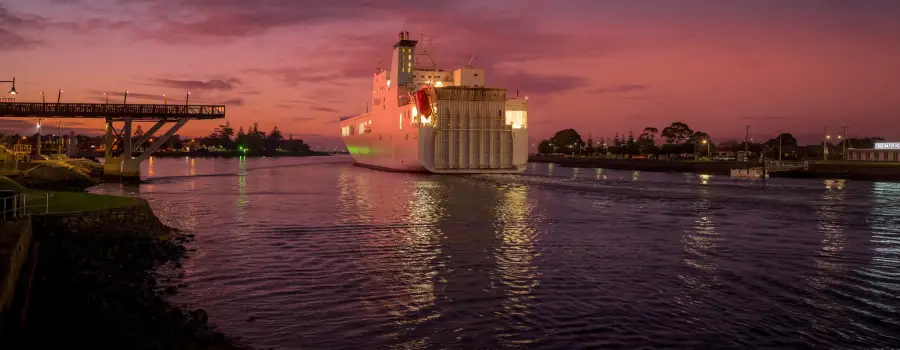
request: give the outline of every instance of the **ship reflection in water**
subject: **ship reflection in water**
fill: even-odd
[[[592,169],[581,170],[530,163],[524,175],[487,175],[453,176],[387,173],[349,166],[347,156],[305,159],[154,159],[148,182],[132,193],[149,199],[158,215],[168,224],[196,233],[195,252],[184,264],[186,285],[173,300],[208,310],[215,325],[262,348],[575,348],[594,347],[897,348],[900,310],[900,185],[887,183],[774,179],[765,184],[721,177]],[[121,193],[121,188],[104,184],[96,192]]]

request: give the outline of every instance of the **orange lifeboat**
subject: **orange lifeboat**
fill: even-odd
[[[426,90],[423,89],[416,92],[416,107],[420,114],[427,118],[431,116],[432,111],[430,103],[429,96]]]

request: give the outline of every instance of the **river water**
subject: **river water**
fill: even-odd
[[[568,168],[532,163],[524,175],[448,176],[381,172],[352,166],[348,157],[199,159],[154,159],[143,166],[147,184],[125,188],[107,183],[92,191],[146,197],[165,224],[195,233],[192,256],[183,263],[185,286],[173,299],[206,309],[222,332],[243,338],[255,346],[280,349],[373,348],[586,348],[590,347],[707,348],[900,348],[900,183],[773,179],[765,183],[714,176]]]

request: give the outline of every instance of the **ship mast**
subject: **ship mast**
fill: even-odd
[[[425,62],[419,58],[422,57],[426,57],[431,63],[431,67],[423,66],[417,66],[416,69],[421,69],[438,71],[439,69],[433,55],[434,48],[432,39],[434,38],[431,36],[425,36],[424,32],[421,32],[420,37],[420,42],[424,43],[421,50],[417,50],[417,56],[416,61],[417,65],[420,63]]]

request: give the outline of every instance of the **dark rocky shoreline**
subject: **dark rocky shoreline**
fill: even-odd
[[[194,237],[163,225],[154,214],[145,200],[140,205],[103,211],[59,214],[32,217],[34,244],[39,247],[34,275],[23,323],[18,324],[13,341],[25,349],[60,349],[77,347],[95,349],[248,349],[252,348],[217,331],[208,323],[209,315],[202,309],[191,310],[185,305],[173,305],[164,298],[186,285],[178,283],[184,277],[180,261],[190,258],[184,245]],[[90,169],[83,171],[67,171],[54,168],[47,172],[36,172],[29,176],[17,176],[14,181],[30,189],[81,192],[101,182],[94,176],[97,172]],[[20,288],[24,293],[29,288]]]
[[[192,236],[175,233],[170,239],[144,238],[102,238],[98,235],[58,235],[41,240],[41,251],[36,272],[25,337],[26,348],[59,348],[63,345],[88,347],[94,349],[249,349],[213,329],[208,323],[208,314],[202,309],[190,310],[185,306],[173,306],[164,299],[165,295],[176,293],[182,276],[179,260],[188,258],[183,244]]]

